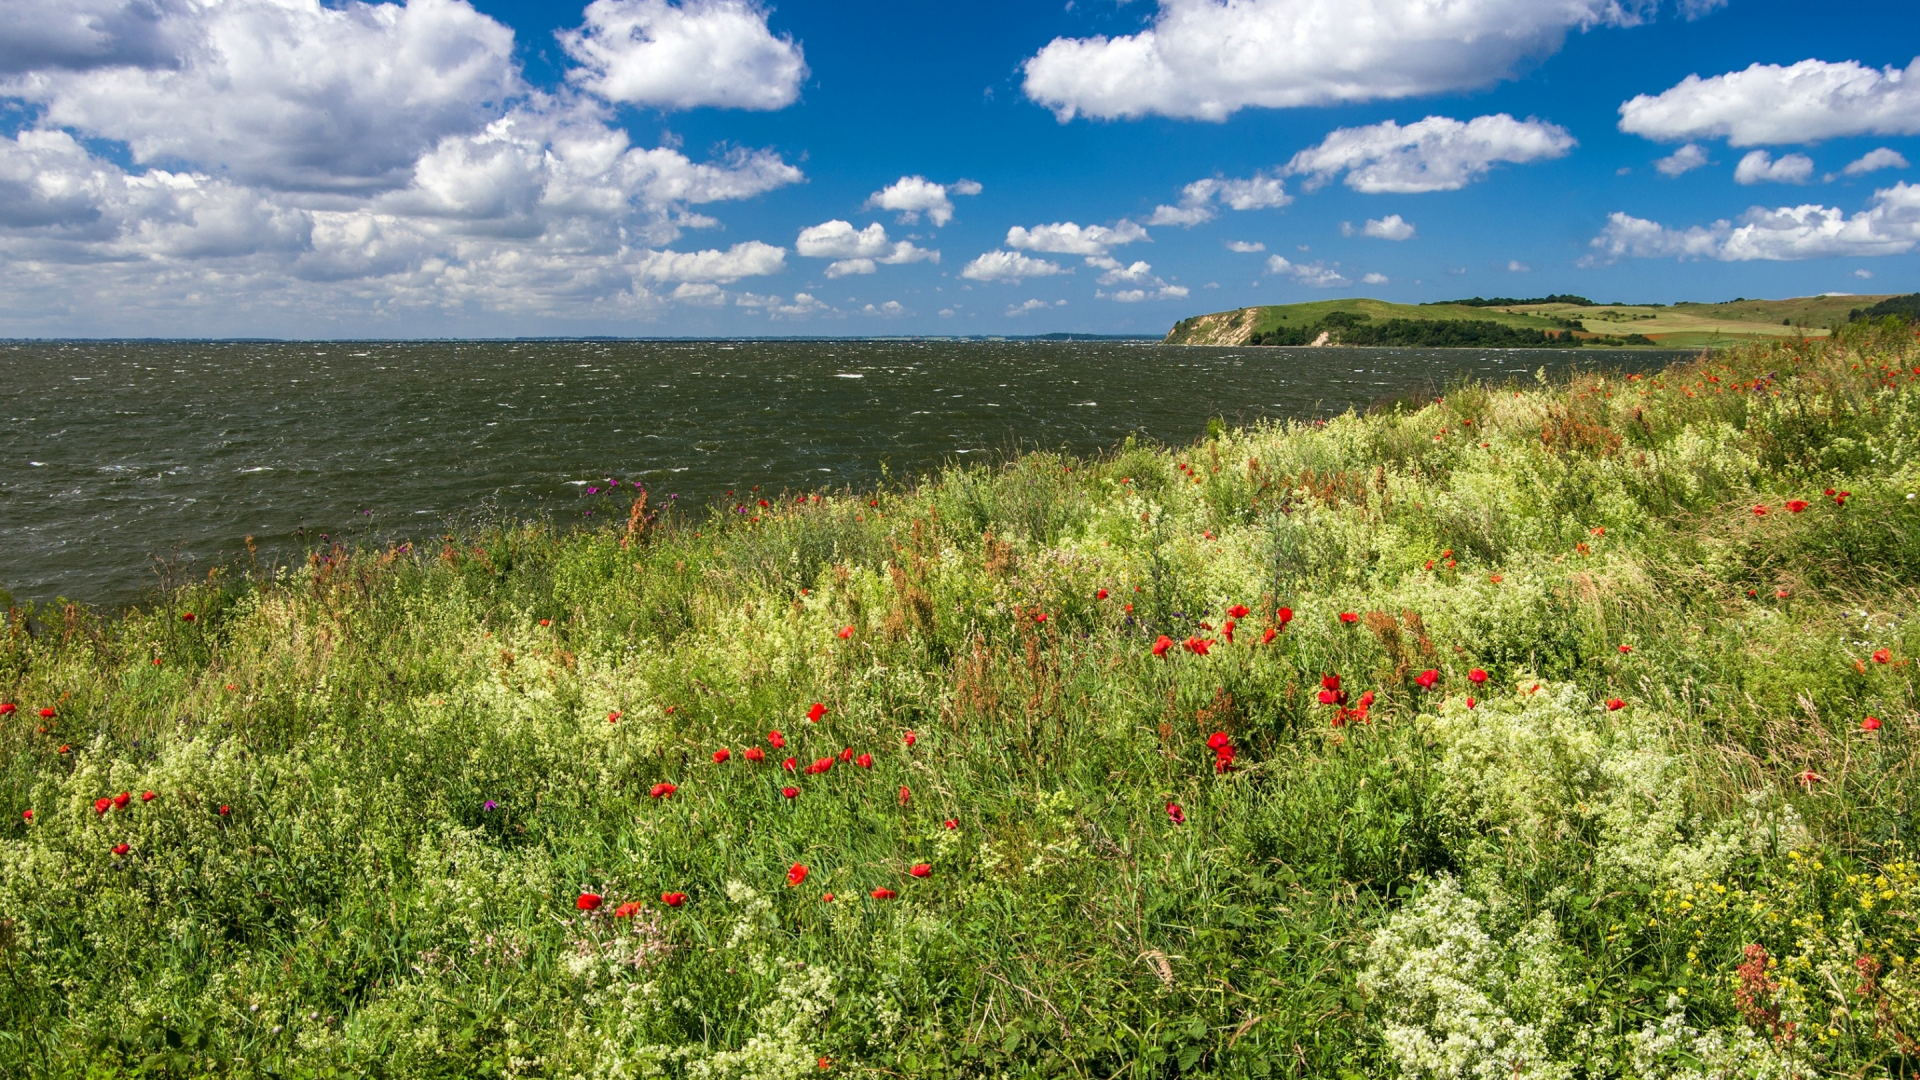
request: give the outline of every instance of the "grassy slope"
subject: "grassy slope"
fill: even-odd
[[[1335,311],[1365,313],[1377,320],[1392,318],[1457,320],[1482,319],[1518,327],[1547,330],[1560,328],[1554,317],[1580,319],[1590,333],[1617,336],[1640,332],[1665,347],[1698,347],[1777,337],[1826,336],[1828,326],[1845,322],[1851,309],[1872,305],[1880,296],[1802,297],[1782,301],[1753,300],[1721,304],[1677,304],[1666,308],[1616,304],[1587,307],[1557,304],[1486,308],[1451,305],[1400,305],[1360,297],[1298,304],[1257,307],[1251,323],[1253,333],[1264,333],[1278,327],[1312,325]],[[1234,313],[1217,313],[1202,318],[1214,320]]]
[[[829,497],[640,536],[513,527],[411,552],[332,553],[258,584],[197,586],[120,620],[43,608],[0,635],[0,777],[0,1074],[76,1076],[152,1073],[765,1077],[859,1075],[1387,1076],[1449,1062],[1462,1075],[1682,1077],[1877,1075],[1920,1030],[1918,878],[1901,843],[1913,831],[1920,554],[1920,384],[1910,341],[1740,349],[1648,380],[1592,377],[1555,389],[1460,386],[1421,412],[1244,431],[1179,451],[1127,448],[1096,462],[1037,455],[866,498]],[[1378,694],[1362,723],[1315,699],[1334,672],[1351,705]],[[781,770],[845,748],[874,758],[807,776]],[[1215,640],[1207,655],[1150,653],[1158,633]],[[1223,608],[1253,607],[1225,644]],[[1210,732],[1238,751],[1219,772]],[[751,763],[775,728],[789,746]]]

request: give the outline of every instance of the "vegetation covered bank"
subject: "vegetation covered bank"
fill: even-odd
[[[1920,1034],[1920,876],[1913,845],[1920,546],[1920,359],[1905,328],[1860,325],[1834,341],[1745,347],[1650,377],[1583,376],[1567,386],[1459,386],[1423,409],[1228,432],[1184,449],[1125,447],[1098,461],[1035,455],[870,496],[787,497],[698,523],[650,522],[643,507],[608,532],[506,527],[410,550],[318,552],[307,566],[180,590],[123,619],[45,607],[11,614],[0,656],[0,1071],[8,1075],[897,1076],[1813,1077],[1905,1074]]]

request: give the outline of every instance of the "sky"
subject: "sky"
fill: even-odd
[[[1896,0],[1134,0],[754,3],[748,0],[415,0],[376,4],[286,0],[0,0],[0,336],[302,337],[681,336],[1162,333],[1178,318],[1221,309],[1362,295],[1403,302],[1573,293],[1610,303],[1920,291],[1920,20]]]

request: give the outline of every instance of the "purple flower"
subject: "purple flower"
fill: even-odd
[[[483,805],[483,809],[486,811],[492,811],[496,809],[498,804],[493,800],[486,800]]]

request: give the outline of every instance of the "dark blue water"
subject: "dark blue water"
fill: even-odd
[[[157,567],[190,574],[239,558],[252,535],[264,559],[287,558],[323,541],[380,542],[428,536],[480,515],[541,516],[575,522],[606,501],[585,495],[609,479],[646,484],[652,500],[696,509],[725,496],[876,484],[1023,449],[1107,450],[1130,434],[1182,444],[1202,435],[1207,419],[1316,418],[1467,376],[1499,380],[1593,364],[1649,370],[1673,354],[1533,351],[1195,348],[1123,343],[829,341],[819,342],[0,343],[0,586],[21,600],[65,597],[109,606],[135,601],[158,584]]]

